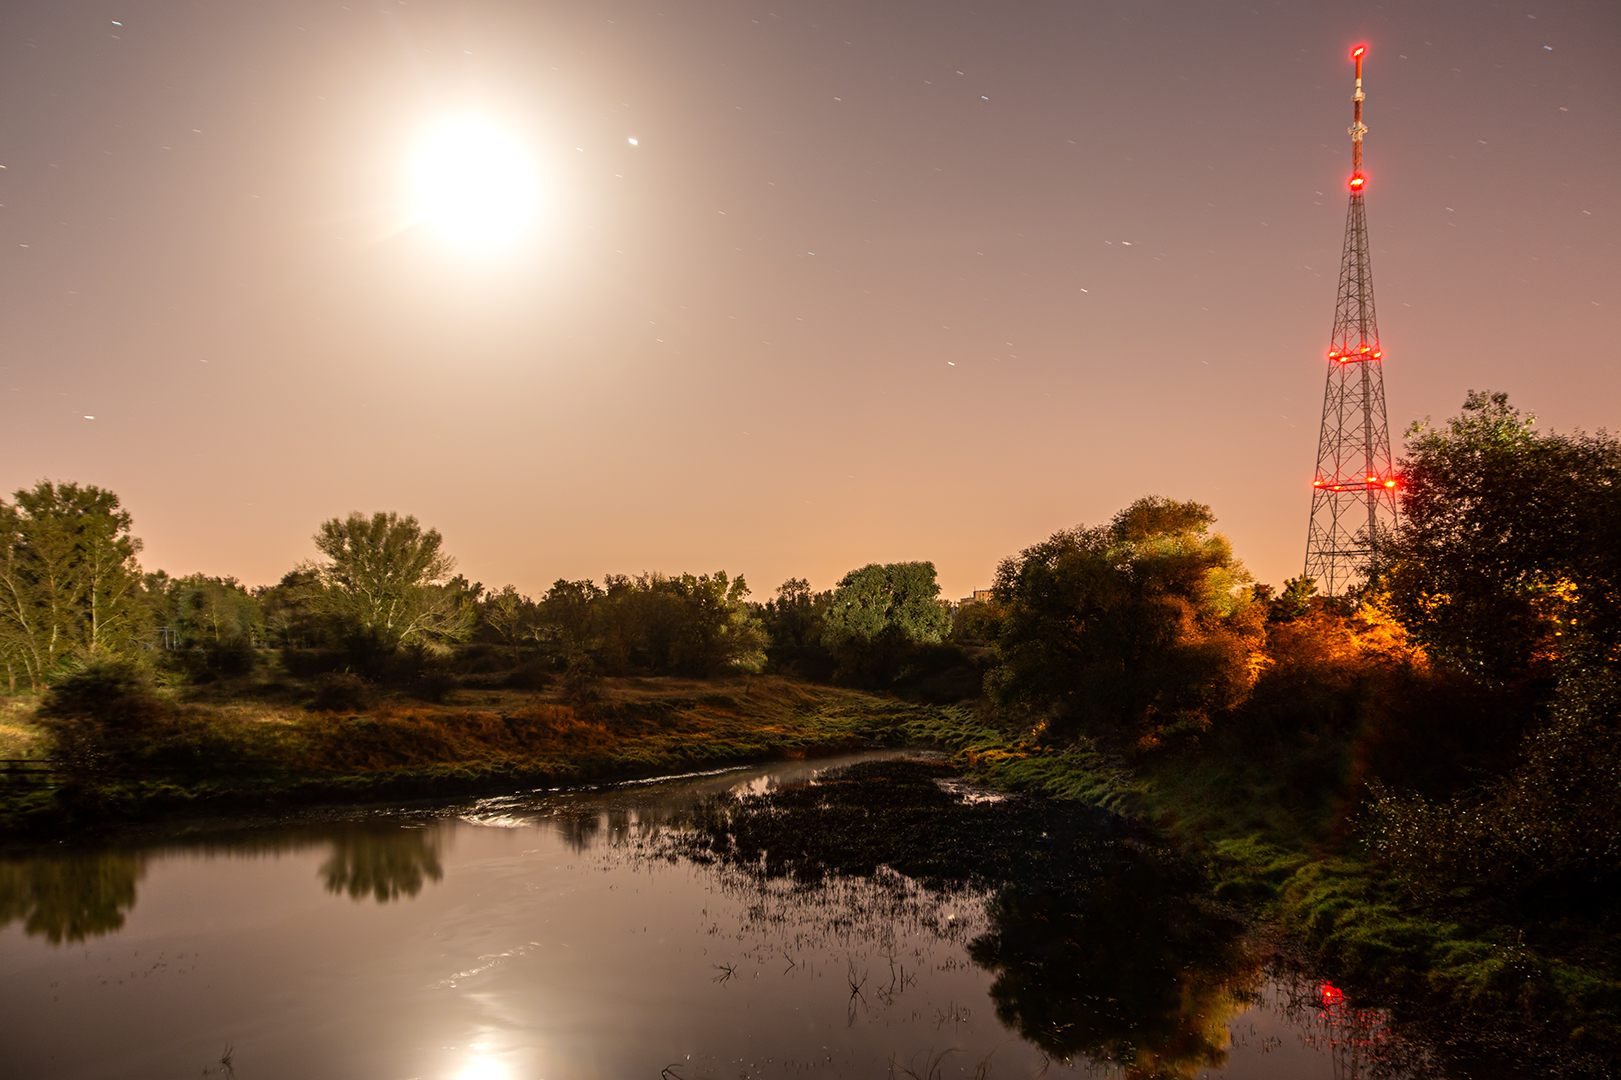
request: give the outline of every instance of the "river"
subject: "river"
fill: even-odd
[[[684,856],[666,842],[711,795],[780,790],[874,755],[868,754],[581,791],[564,791],[265,824],[221,823],[94,850],[46,851],[0,861],[0,1077],[61,1080],[222,1077],[366,1080],[564,1080],[570,1078],[906,1077],[1093,1075],[1126,1059],[1123,1075],[1252,1080],[1341,1080],[1388,1056],[1392,1038],[1382,1013],[1353,1007],[1333,985],[1243,959],[1243,948],[1168,924],[1183,918],[1133,883],[1101,882],[1091,894],[1112,907],[1071,914],[1061,941],[1047,932],[1059,917],[1036,901],[993,900],[972,887],[931,890],[894,873],[830,878],[811,888]],[[1141,880],[1143,869],[1128,859],[1099,872]]]

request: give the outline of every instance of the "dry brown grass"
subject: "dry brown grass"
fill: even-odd
[[[428,704],[401,698],[349,715],[313,711],[302,706],[212,695],[209,699],[171,703],[166,721],[115,749],[113,770],[121,781],[160,781],[171,785],[297,783],[343,777],[369,781],[412,776],[554,776],[558,778],[641,774],[757,759],[797,757],[901,738],[904,724],[933,716],[937,711],[845,689],[800,684],[773,676],[713,680],[634,678],[605,680],[598,702],[578,712],[550,695],[484,688],[457,691],[446,704]],[[31,705],[1,715],[12,718],[0,731],[18,749],[14,756],[49,754],[50,737],[30,723]]]
[[[31,696],[15,696],[11,697],[0,697],[0,758],[42,758],[49,753],[49,740],[33,721],[38,699]]]

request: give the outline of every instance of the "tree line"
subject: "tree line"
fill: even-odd
[[[312,540],[318,556],[291,569],[274,585],[249,588],[234,577],[143,572],[130,516],[113,493],[93,486],[44,480],[0,503],[0,657],[9,690],[46,686],[85,664],[118,659],[189,664],[196,674],[246,674],[261,650],[280,649],[292,668],[305,673],[323,666],[378,680],[420,675],[425,665],[507,667],[539,686],[551,675],[674,675],[703,678],[773,669],[879,686],[910,670],[922,650],[945,647],[952,629],[931,562],[876,564],[853,570],[832,590],[815,594],[804,579],[789,580],[767,603],[752,602],[745,578],[728,572],[609,574],[601,580],[558,580],[541,597],[529,597],[511,585],[492,590],[458,573],[438,531],[397,513],[352,514],[322,522]],[[962,657],[946,647],[947,664]]]

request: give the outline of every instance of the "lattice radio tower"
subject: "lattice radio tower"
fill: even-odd
[[[1382,353],[1377,330],[1364,200],[1365,179],[1361,169],[1362,139],[1368,128],[1362,123],[1362,61],[1366,47],[1358,47],[1352,52],[1357,77],[1353,99],[1352,152],[1349,205],[1327,377],[1304,571],[1326,595],[1337,595],[1360,576],[1376,530],[1395,526],[1398,479],[1392,465],[1382,373]]]

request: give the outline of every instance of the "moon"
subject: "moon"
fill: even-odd
[[[411,160],[411,178],[417,219],[462,247],[492,249],[511,245],[534,229],[539,206],[539,176],[532,154],[517,137],[482,118],[466,116],[443,119],[427,129],[418,141]]]

